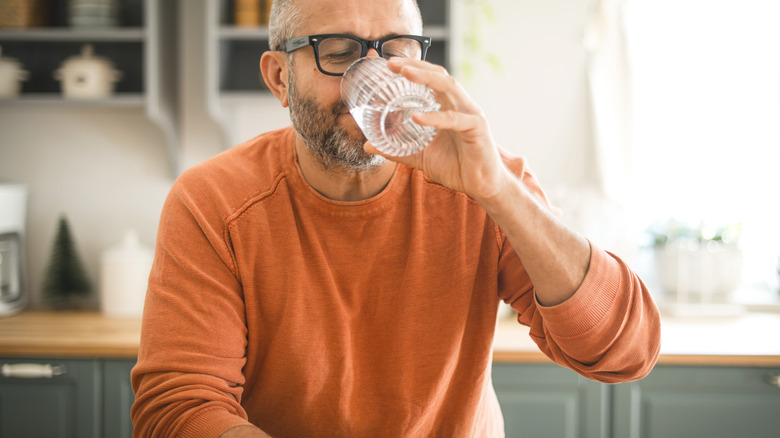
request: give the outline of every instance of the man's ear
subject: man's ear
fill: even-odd
[[[283,107],[288,107],[288,64],[286,54],[278,51],[267,51],[262,54],[260,62],[260,68],[263,79],[270,90],[280,101]]]

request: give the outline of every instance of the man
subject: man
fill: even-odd
[[[270,25],[272,51],[262,55],[261,70],[268,87],[290,112],[294,128],[266,133],[187,171],[173,186],[161,219],[155,264],[150,278],[139,359],[132,376],[137,398],[132,411],[136,436],[303,437],[307,436],[380,437],[503,437],[503,422],[490,377],[492,339],[499,299],[511,304],[542,351],[558,363],[599,381],[616,382],[642,378],[653,366],[659,351],[659,317],[645,286],[625,264],[565,227],[557,218],[523,159],[506,156],[494,143],[482,112],[446,70],[415,58],[392,58],[390,69],[434,89],[442,111],[413,116],[419,123],[439,128],[439,134],[423,152],[403,159],[377,155],[339,99],[340,68],[332,57],[388,56],[388,43],[426,44],[424,38],[397,39],[422,33],[419,10],[413,0],[275,0]]]

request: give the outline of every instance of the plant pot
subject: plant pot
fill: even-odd
[[[742,250],[734,245],[715,242],[677,241],[663,246],[657,247],[655,251],[656,263],[661,282],[667,297],[672,301],[683,303],[723,303],[728,302],[729,296],[737,287],[742,279]]]
[[[656,264],[662,286],[669,300],[681,303],[728,303],[729,296],[739,285],[742,275],[743,259],[741,249],[734,245],[711,241],[701,244],[695,241],[679,241],[656,247],[655,252]]]

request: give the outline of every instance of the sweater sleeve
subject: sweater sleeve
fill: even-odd
[[[546,307],[538,303],[529,277],[512,246],[502,235],[499,265],[499,296],[518,312],[518,322],[530,327],[530,335],[542,352],[555,362],[571,369],[590,379],[608,383],[636,380],[648,374],[656,363],[660,350],[660,316],[651,295],[642,280],[618,257],[599,248],[592,241],[590,265],[583,281],[572,297],[559,305]],[[559,217],[561,212],[550,206],[535,177],[525,166],[524,160],[516,159],[507,164],[532,192]]]
[[[657,308],[649,292],[641,280],[621,259],[591,243],[591,259],[588,271],[581,285],[572,297],[559,305],[548,307],[540,305],[532,292],[515,295],[510,303],[518,313],[518,322],[530,326],[530,335],[542,352],[558,364],[568,367],[588,378],[607,383],[614,383],[640,379],[651,371],[657,360],[660,349],[660,319]]]
[[[245,362],[246,332],[245,312],[240,283],[224,232],[224,225],[216,207],[192,201],[195,194],[202,200],[208,188],[191,183],[185,191],[177,181],[166,201],[159,226],[155,259],[149,283],[145,305],[138,361],[131,374],[132,385],[137,397],[131,412],[134,425],[134,436],[142,437],[201,437],[218,436],[229,428],[248,423],[246,414],[240,404],[244,379],[242,371]]]

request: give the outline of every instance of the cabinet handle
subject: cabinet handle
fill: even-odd
[[[18,364],[3,364],[1,373],[3,377],[22,378],[28,378],[32,379],[39,378],[50,378],[65,374],[67,369],[62,365],[40,364],[28,363],[22,363]]]
[[[766,377],[766,381],[770,384],[776,386],[780,389],[780,375],[767,375]]]

